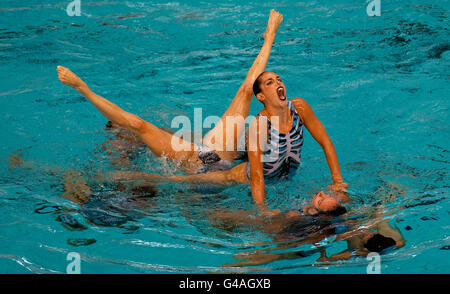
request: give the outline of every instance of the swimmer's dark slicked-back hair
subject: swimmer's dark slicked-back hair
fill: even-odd
[[[364,246],[371,252],[378,252],[378,253],[385,249],[395,245],[396,244],[395,240],[389,237],[386,237],[380,234],[376,234],[371,238],[370,238]]]
[[[265,71],[263,72],[259,75],[258,76],[253,84],[253,92],[255,96],[261,92],[260,81],[261,76],[267,72],[268,71]]]
[[[321,213],[321,214],[329,216],[334,216],[334,217],[342,215],[346,213],[347,211],[345,207],[344,206],[340,206],[335,209],[330,211],[322,212]]]

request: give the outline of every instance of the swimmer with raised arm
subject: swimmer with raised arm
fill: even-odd
[[[323,149],[330,169],[333,181],[332,189],[345,190],[346,185],[341,176],[334,146],[321,123],[314,114],[310,106],[301,97],[287,101],[285,87],[279,76],[271,72],[264,72],[277,31],[283,19],[282,15],[271,9],[267,27],[264,34],[264,44],[232,102],[217,125],[204,137],[203,144],[197,144],[177,138],[135,115],[124,111],[116,105],[94,93],[83,81],[68,69],[61,66],[57,68],[59,78],[61,82],[75,89],[83,95],[108,119],[138,135],[155,155],[178,161],[191,173],[190,175],[169,177],[170,181],[216,183],[223,184],[246,183],[251,185],[252,194],[256,203],[263,211],[267,211],[265,204],[265,184],[285,179],[293,175],[300,163],[300,153],[303,142],[303,124]],[[250,124],[248,151],[249,162],[232,167],[232,161],[237,155],[237,148],[227,152],[230,141],[235,148],[245,128],[245,121],[232,120],[233,126],[227,125],[227,118],[247,118],[253,93],[265,107]],[[149,179],[162,178],[157,175],[133,172],[127,175],[138,178]],[[173,141],[178,141],[178,149],[173,148]],[[264,144],[253,144],[257,141]]]
[[[248,72],[245,80],[239,89],[232,102],[219,122],[205,137],[206,144],[196,144],[180,139],[133,114],[126,112],[111,102],[93,92],[85,82],[68,69],[61,66],[57,67],[58,77],[62,83],[75,89],[88,99],[103,115],[116,124],[135,133],[149,148],[155,155],[160,156],[164,155],[169,159],[178,161],[190,172],[229,169],[231,161],[237,154],[237,150],[225,151],[228,143],[227,138],[232,138],[235,147],[245,127],[245,121],[237,125],[237,136],[227,135],[228,128],[226,117],[240,117],[247,118],[252,97],[252,86],[257,77],[263,72],[267,64],[276,33],[282,21],[282,15],[272,9],[264,35],[264,43],[259,53]],[[173,148],[172,142],[177,142],[177,149]]]
[[[350,200],[344,193],[347,186],[341,175],[335,148],[325,129],[306,101],[301,98],[297,98],[287,101],[285,86],[278,75],[272,72],[262,72],[254,82],[253,91],[258,100],[263,104],[264,108],[251,123],[249,132],[248,145],[248,155],[249,161],[236,166],[230,170],[211,172],[201,175],[176,176],[168,178],[173,181],[188,182],[219,183],[225,184],[233,182],[250,184],[253,198],[258,206],[267,211],[265,203],[265,184],[274,183],[291,178],[300,164],[300,155],[303,142],[303,124],[322,148],[325,154],[333,182],[331,188],[338,192],[337,195],[341,201],[346,202]]]
[[[297,98],[287,101],[285,85],[277,74],[270,72],[263,72],[255,81],[253,87],[254,93],[258,100],[263,104],[264,108],[252,122],[250,126],[250,133],[248,141],[248,155],[249,161],[241,164],[227,171],[208,172],[200,177],[196,175],[171,177],[169,180],[187,182],[213,182],[218,183],[237,182],[250,184],[253,198],[258,206],[267,211],[265,204],[265,185],[287,179],[293,176],[300,163],[300,155],[303,142],[303,124],[322,148],[325,154],[333,182],[331,188],[338,192],[337,195],[342,202],[346,202],[350,200],[344,192],[347,186],[341,175],[335,148],[325,129],[306,101],[301,98]],[[278,122],[275,127],[272,119]],[[258,142],[263,142],[262,147]]]

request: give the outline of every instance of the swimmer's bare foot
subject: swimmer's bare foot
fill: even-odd
[[[59,80],[64,84],[73,88],[77,90],[86,85],[80,78],[67,68],[66,68],[62,66],[57,66],[57,71]]]
[[[268,23],[266,30],[263,36],[265,40],[269,37],[275,37],[275,34],[283,20],[283,15],[278,12],[272,9],[270,12]]]

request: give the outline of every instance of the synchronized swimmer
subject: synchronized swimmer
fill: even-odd
[[[307,102],[301,98],[287,99],[286,87],[278,74],[265,70],[276,33],[283,19],[281,13],[271,10],[264,36],[264,44],[248,72],[245,80],[219,122],[203,139],[204,144],[197,144],[178,138],[135,115],[123,110],[111,102],[93,92],[84,81],[67,68],[61,66],[57,67],[58,77],[62,83],[75,89],[84,96],[107,118],[114,123],[136,134],[156,156],[165,156],[169,159],[180,162],[187,172],[186,175],[167,177],[170,181],[227,184],[241,183],[250,184],[252,194],[256,204],[264,213],[279,214],[278,210],[269,211],[265,203],[265,185],[288,179],[294,175],[299,166],[303,141],[303,125],[323,149],[331,174],[333,183],[330,187],[336,191],[344,191],[347,186],[341,175],[335,148],[324,127]],[[250,124],[247,146],[252,146],[251,137],[264,144],[247,149],[248,161],[232,167],[238,156],[238,140],[245,130],[245,121],[232,127],[232,137],[228,131],[227,118],[248,117],[250,105],[253,95],[263,104],[264,108]],[[337,209],[342,205],[336,198],[321,193],[314,199],[328,204],[327,209],[332,210]],[[144,178],[154,178],[159,176],[152,174],[130,172],[120,175]],[[175,138],[184,147],[181,151],[172,147],[172,143]],[[304,211],[309,214],[319,210],[320,202],[313,207]],[[231,139],[234,149],[230,151],[228,147]],[[232,120],[234,124],[238,120]]]
[[[273,234],[282,241],[280,247],[273,249],[283,249],[293,242],[294,247],[308,243],[316,245],[316,249],[309,251],[278,253],[259,251],[239,254],[235,257],[245,260],[227,266],[258,265],[281,259],[290,259],[307,256],[320,252],[321,256],[317,261],[327,262],[359,256],[365,256],[370,252],[382,253],[391,248],[404,247],[405,241],[399,230],[390,226],[387,220],[382,220],[383,214],[360,228],[362,222],[349,219],[344,203],[350,200],[345,193],[347,185],[342,178],[335,148],[324,127],[307,102],[301,98],[287,99],[286,87],[278,74],[265,70],[276,33],[283,19],[281,13],[271,10],[264,36],[264,44],[248,72],[246,78],[228,108],[213,129],[205,135],[200,143],[189,142],[148,122],[133,114],[127,112],[95,93],[76,75],[68,69],[61,66],[57,67],[58,76],[61,82],[75,89],[84,96],[109,120],[111,125],[122,127],[137,135],[156,156],[163,156],[181,164],[187,174],[167,177],[150,173],[117,171],[113,173],[114,179],[157,180],[163,179],[177,182],[219,184],[234,184],[239,183],[250,184],[253,198],[261,213],[255,217],[250,217],[248,212],[218,212],[209,220],[240,225],[261,225],[264,231]],[[300,165],[301,151],[303,144],[303,127],[305,127],[322,148],[331,173],[333,184],[328,187],[338,192],[333,196],[320,192],[313,196],[309,204],[299,209],[283,213],[279,209],[269,210],[265,203],[265,184],[274,184],[291,178]],[[265,106],[250,123],[246,147],[248,161],[235,165],[235,161],[240,159],[239,141],[246,129],[245,122],[249,115],[250,102],[254,96]],[[320,241],[330,235],[337,235],[337,240],[347,240],[348,250],[327,257],[325,249],[318,245]],[[298,234],[304,236],[299,240],[288,241]],[[87,201],[87,196],[81,199],[84,206]],[[173,147],[173,142],[178,142],[177,148]],[[72,187],[72,191],[78,191],[78,187]],[[264,217],[271,216],[270,222]]]

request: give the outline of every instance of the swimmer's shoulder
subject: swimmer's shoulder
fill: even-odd
[[[297,97],[290,100],[290,101],[294,106],[297,109],[305,109],[306,107],[310,107],[306,100],[302,98]]]
[[[250,128],[254,128],[258,126],[261,122],[262,121],[266,122],[268,120],[267,117],[268,114],[266,110],[260,110],[262,111],[258,112],[257,116],[252,120],[250,124]]]
[[[295,109],[299,115],[302,121],[304,122],[304,119],[303,119],[306,113],[306,111],[311,109],[310,105],[307,103],[305,99],[301,98],[294,98],[289,101],[294,105],[294,107]]]
[[[267,112],[264,110],[263,110],[258,113],[258,115],[250,122],[250,126],[249,130],[253,132],[254,131],[256,130],[260,135],[267,135],[269,131],[268,121],[267,116]],[[260,128],[263,127],[266,126],[266,133],[262,132],[261,134],[262,129]],[[248,139],[250,140],[250,135]]]
[[[267,121],[268,119],[268,114],[266,110],[264,109],[260,111],[259,111],[255,118],[252,120],[250,124],[255,126],[261,122],[262,120]]]

